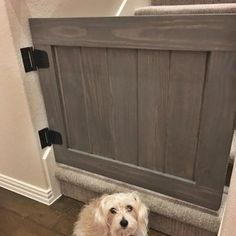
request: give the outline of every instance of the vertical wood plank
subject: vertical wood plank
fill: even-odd
[[[138,99],[139,103],[139,115],[138,113],[139,121],[139,164],[144,167],[162,172],[164,169],[165,148],[166,136],[166,129],[167,121],[166,123],[167,100],[168,93],[169,71],[169,51],[139,50],[138,59],[138,79],[139,95]]]
[[[202,52],[175,52],[173,51],[171,55],[170,74],[169,90],[168,109],[168,116],[166,150],[166,172],[173,175],[189,179],[193,179],[198,136],[202,94],[205,76],[206,53]]]
[[[229,155],[233,134],[236,111],[236,53],[226,52],[212,52],[210,58],[204,95],[204,100],[203,107],[200,130],[198,151],[196,167],[196,178],[197,184],[201,185],[219,192],[220,194],[223,189],[226,173]]]
[[[67,148],[67,138],[65,124],[65,120],[64,120],[60,96],[61,98],[61,93],[58,89],[58,83],[56,75],[55,67],[55,63],[53,51],[51,46],[47,45],[34,45],[36,49],[45,51],[47,53],[49,61],[49,68],[39,69],[38,71],[39,73],[40,83],[44,99],[48,122],[49,124],[49,128],[55,130],[61,134],[63,142],[62,146],[63,148]],[[56,149],[57,145],[53,148]]]
[[[136,50],[122,49],[108,49],[108,55],[109,77],[111,82],[112,96],[112,102],[113,100],[112,109],[112,126],[114,141],[115,159],[126,163],[137,164],[137,67],[137,55]]]
[[[81,48],[81,54],[83,74],[85,88],[86,98],[86,102],[88,118],[88,126],[90,137],[91,149],[92,153],[108,158],[114,158],[115,153],[114,150],[114,142],[112,132],[112,105],[111,82],[108,75],[107,54],[106,49],[96,48]]]
[[[65,114],[67,127],[68,145],[71,148],[79,150],[84,151],[90,152],[89,136],[88,132],[87,121],[87,116],[85,106],[85,101],[83,85],[82,77],[80,47],[56,47],[55,52],[57,64],[58,78],[60,82],[60,88],[62,92],[62,97],[63,109]]]

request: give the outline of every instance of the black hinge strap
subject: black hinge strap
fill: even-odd
[[[31,47],[27,47],[25,48],[21,48],[21,53],[24,66],[25,72],[35,71],[40,68],[48,68],[49,66],[49,61],[48,57],[47,52],[40,50],[34,49]]]
[[[48,146],[52,146],[50,145],[55,144],[61,145],[63,144],[62,139],[62,137],[60,133],[56,131],[52,130],[49,129],[49,128],[45,128],[43,129],[38,131],[41,145],[42,148],[44,148]]]

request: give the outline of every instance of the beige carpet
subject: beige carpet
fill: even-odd
[[[236,13],[236,3],[230,3],[228,4],[208,4],[188,5],[183,5],[163,6],[155,6],[143,7],[135,10],[135,15],[171,15],[192,14],[220,14],[225,13],[232,14]]]
[[[178,5],[195,4],[205,4],[222,3],[236,3],[236,0],[153,0],[151,1],[152,5]]]

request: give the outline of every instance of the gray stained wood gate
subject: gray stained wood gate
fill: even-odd
[[[62,133],[63,145],[55,145],[54,149],[57,162],[66,164],[159,192],[209,208],[216,209],[220,206],[235,118],[236,98],[236,15],[196,15],[192,16],[169,16],[86,18],[36,19],[30,19],[30,26],[35,49],[47,51],[50,67],[39,71],[42,90],[44,97],[50,128]]]

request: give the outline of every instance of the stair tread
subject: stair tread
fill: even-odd
[[[226,3],[224,4],[202,4],[182,5],[171,5],[153,6],[149,6],[136,9],[135,14],[136,15],[159,15],[180,14],[213,14],[232,13],[236,13],[236,3]]]
[[[98,193],[98,194],[118,192],[137,191],[139,192],[142,199],[147,204],[151,211],[160,215],[182,222],[201,228],[210,232],[217,232],[219,228],[225,203],[226,198],[226,194],[224,195],[221,208],[217,211],[215,211],[200,207],[193,204],[189,203],[167,196],[148,190],[125,183],[92,173],[62,164],[58,164],[56,170],[56,176],[59,181],[66,182],[73,185],[89,191]]]

